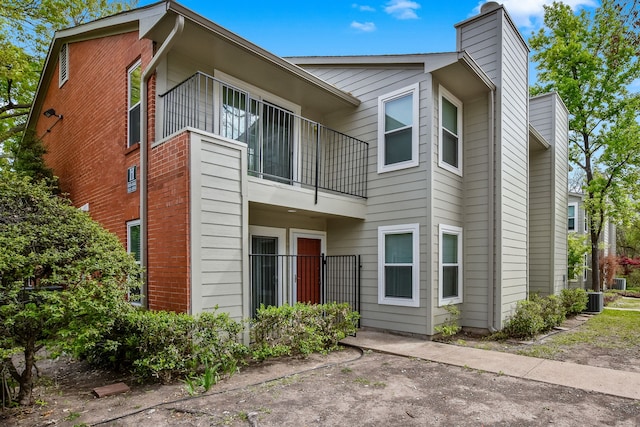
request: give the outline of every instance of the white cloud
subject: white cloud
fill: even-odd
[[[543,6],[552,4],[554,0],[500,0],[499,3],[502,3],[519,28],[534,29],[541,27],[543,22],[544,10]],[[574,10],[580,7],[594,7],[598,5],[597,0],[563,0],[563,3],[567,4]],[[479,13],[481,5],[486,2],[482,0],[474,10],[475,13]]]
[[[356,3],[355,3],[351,6],[354,8],[358,9],[359,11],[370,12],[375,12],[375,8],[372,7],[367,5],[360,5]]]
[[[365,32],[372,32],[376,30],[376,25],[372,22],[366,22],[362,23],[355,21],[351,22],[351,27],[360,31]]]
[[[398,19],[418,19],[417,12],[415,11],[421,7],[419,3],[413,1],[405,0],[390,0],[386,5],[385,12],[393,16]]]

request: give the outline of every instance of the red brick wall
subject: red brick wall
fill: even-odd
[[[188,311],[190,303],[189,234],[189,133],[183,133],[174,138],[150,150],[149,157],[148,222],[149,234],[148,282],[149,308],[177,311]]]
[[[45,132],[55,121],[55,117],[47,118],[39,115],[36,130],[38,136],[44,135],[43,140],[48,151],[45,160],[59,178],[62,191],[69,194],[76,207],[89,203],[91,216],[116,235],[126,245],[126,222],[139,218],[140,181],[138,176],[138,191],[127,193],[127,168],[133,165],[140,165],[138,145],[127,149],[127,122],[128,114],[127,71],[136,61],[141,60],[143,70],[153,54],[153,43],[149,40],[139,40],[137,31],[103,38],[70,43],[69,48],[69,79],[62,87],[58,88],[58,71],[57,64],[43,103],[43,111],[52,107],[64,117],[50,132]],[[149,181],[150,198],[159,197],[158,202],[150,199],[148,293],[150,308],[187,311],[189,307],[188,244],[188,181],[185,139],[163,145],[150,151],[151,173]],[[155,77],[149,83],[149,112],[155,112]],[[155,140],[155,119],[152,114],[148,121],[149,145]]]

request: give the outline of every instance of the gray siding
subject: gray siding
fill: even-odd
[[[246,262],[247,222],[246,181],[244,177],[244,164],[247,150],[243,146],[215,140],[193,133],[192,137],[191,164],[192,180],[191,184],[192,222],[191,248],[192,268],[192,312],[210,311],[217,305],[221,311],[229,313],[232,318],[239,320],[247,316],[248,293],[246,289],[248,278]]]
[[[467,51],[496,84],[496,121],[495,136],[497,141],[495,150],[496,166],[495,269],[495,281],[497,290],[495,300],[497,320],[496,326],[501,327],[504,320],[510,314],[517,301],[526,298],[527,284],[527,211],[528,163],[528,50],[517,30],[502,8],[498,9],[458,24],[458,49]]]
[[[474,101],[465,103],[464,108],[464,196],[463,206],[464,218],[464,282],[463,325],[476,328],[488,328],[489,285],[491,287],[490,254],[488,248],[491,242],[492,225],[490,218],[493,210],[492,199],[490,159],[491,147],[488,136],[489,128],[489,100],[485,96]]]
[[[363,102],[355,112],[341,112],[325,118],[329,126],[368,142],[369,147],[367,219],[364,223],[338,219],[328,221],[327,230],[328,254],[358,254],[362,256],[362,270],[361,309],[363,326],[420,334],[432,334],[429,316],[432,295],[430,290],[431,278],[429,268],[431,257],[431,245],[430,224],[428,220],[428,172],[431,155],[429,151],[432,132],[432,87],[431,76],[424,73],[422,68],[409,69],[389,68],[341,67],[337,66],[327,67],[305,67],[317,76],[358,97]],[[377,147],[378,97],[410,85],[420,81],[420,128],[419,167],[377,174]],[[420,223],[420,308],[378,304],[378,261],[377,238],[379,226]]]
[[[530,205],[530,292],[539,292],[543,294],[556,294],[567,285],[567,227],[568,133],[567,129],[568,119],[566,110],[556,94],[551,93],[533,98],[530,102],[530,121],[551,146],[545,150],[531,146]],[[579,231],[583,230],[584,217],[578,208],[576,226]]]

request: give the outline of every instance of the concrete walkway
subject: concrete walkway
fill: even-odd
[[[514,377],[570,387],[587,391],[592,391],[622,397],[640,400],[640,373],[630,372],[537,358],[428,341],[422,339],[402,336],[371,330],[359,330],[356,337],[348,337],[342,341],[344,344],[400,356],[413,357],[445,364],[507,375]]]

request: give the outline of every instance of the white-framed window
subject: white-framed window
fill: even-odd
[[[127,222],[127,252],[132,254],[137,264],[141,265],[141,254],[140,250],[141,246],[141,237],[140,220],[135,220]],[[141,293],[139,288],[134,290],[130,290],[129,296],[132,305],[141,305]]]
[[[382,226],[378,228],[378,303],[381,304],[419,307],[419,224],[405,224],[403,225]]]
[[[62,87],[68,79],[69,65],[69,47],[67,43],[66,43],[61,46],[60,50],[59,59],[59,87]]]
[[[578,204],[576,203],[569,203],[568,208],[568,231],[573,232],[577,231],[576,222],[577,222]]]
[[[463,297],[463,251],[462,228],[449,225],[439,224],[439,250],[440,254],[439,261],[439,306],[462,303]]]
[[[141,130],[141,79],[141,64],[139,61],[128,69],[128,148],[140,142]]]
[[[581,210],[581,211],[583,215],[584,228],[584,232],[587,233],[589,232],[589,227],[588,218],[587,214],[585,210]]]
[[[462,176],[462,160],[463,156],[462,133],[462,114],[463,106],[462,102],[441,86],[439,88],[439,125],[440,133],[439,156],[439,166],[456,174]]]
[[[419,83],[410,86],[379,97],[378,102],[378,173],[387,172],[417,166],[419,162]]]

